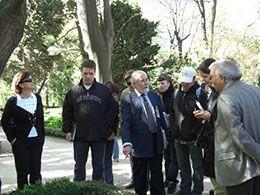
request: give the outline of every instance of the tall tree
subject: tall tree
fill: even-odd
[[[174,49],[177,46],[179,58],[180,58],[180,63],[183,64],[185,56],[183,50],[183,42],[187,40],[187,38],[191,36],[194,30],[194,26],[196,29],[196,23],[194,20],[194,14],[195,16],[194,10],[190,8],[190,0],[158,0],[158,2],[162,4],[166,9],[169,13],[169,17],[170,17],[172,23],[168,30],[168,31],[170,38],[171,45]]]
[[[52,68],[53,62],[58,57],[58,54],[54,55],[49,53],[49,48],[55,44],[57,40],[55,39],[58,37],[62,30],[64,22],[64,12],[63,14],[64,5],[61,0],[54,1],[50,0],[38,1],[28,0],[28,21],[25,26],[24,31],[24,36],[16,51],[17,57],[16,59],[11,61],[13,63],[9,63],[8,68],[16,71],[25,69],[35,75],[38,82],[43,80],[47,78],[48,74]]]
[[[157,34],[157,30],[158,23],[154,22],[151,22],[144,18],[142,18],[142,13],[140,7],[136,7],[127,3],[127,1],[117,0],[112,3],[111,8],[112,15],[113,19],[115,36],[114,41],[112,60],[112,70],[114,81],[118,83],[123,88],[123,83],[122,79],[124,74],[126,70],[133,69],[139,69],[144,68],[149,69],[153,68],[152,66],[155,62],[155,56],[158,52],[160,48],[158,44],[153,44],[152,40]]]
[[[212,56],[213,54],[214,33],[215,22],[216,16],[217,0],[212,0],[211,15],[210,23],[207,19],[208,18],[208,14],[206,12],[206,8],[205,4],[211,1],[201,0],[192,0],[197,4],[201,17],[201,26],[203,34],[203,38],[205,45],[205,49],[209,51],[209,56]],[[208,28],[210,28],[210,35],[208,32]],[[211,24],[208,24],[209,23]]]
[[[103,0],[103,6],[102,4],[103,9],[102,13],[98,13],[97,4],[96,0],[77,0],[77,13],[80,27],[82,34],[82,38],[84,45],[84,50],[88,53],[89,57],[95,61],[98,65],[97,70],[97,79],[102,82],[112,80],[111,67],[111,62],[113,43],[114,32],[113,29],[113,22],[110,7],[109,0]]]
[[[20,41],[23,35],[24,29],[25,24],[27,16],[26,11],[27,7],[26,6],[26,0],[0,0],[0,75],[1,75],[11,54]]]

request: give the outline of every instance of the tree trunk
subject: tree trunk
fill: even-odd
[[[197,5],[200,13],[201,15],[201,26],[203,33],[203,39],[205,44],[205,48],[208,49],[209,43],[208,44],[207,28],[206,13],[205,9],[204,0],[194,0],[194,1]]]
[[[111,59],[114,33],[113,32],[113,25],[110,7],[109,0],[103,0],[104,8],[103,13],[104,23],[104,27],[99,21],[97,7],[95,0],[77,0],[77,13],[82,34],[82,37],[84,45],[84,50],[88,52],[89,58],[94,60],[97,65],[96,77],[98,81],[103,82],[107,81],[112,80],[111,67]]]
[[[36,93],[39,94],[40,94],[45,84],[47,79],[46,78],[43,80],[42,81],[39,88]]]
[[[5,67],[7,62],[13,51],[16,47],[22,38],[24,30],[24,28],[27,16],[26,10],[27,10],[26,0],[0,0],[0,75],[1,75]]]
[[[213,0],[212,11],[211,26],[211,32],[210,47],[210,58],[213,54],[213,49],[214,45],[213,47],[214,39],[214,31],[215,25],[214,27],[216,16],[217,0]]]

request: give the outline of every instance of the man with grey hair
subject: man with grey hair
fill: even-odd
[[[135,192],[139,195],[146,195],[147,179],[147,169],[149,169],[151,173],[150,190],[152,195],[164,195],[165,192],[163,184],[162,163],[163,146],[162,129],[166,129],[160,98],[158,94],[149,90],[149,83],[147,74],[144,71],[139,70],[132,72],[131,79],[131,83],[134,89],[130,94],[123,97],[121,101],[122,123],[122,130],[123,152],[126,156],[132,155]]]
[[[255,195],[260,194],[260,122],[259,118],[260,104],[260,91],[259,87],[243,83],[240,79],[242,75],[238,66],[234,61],[226,59],[222,60],[218,60],[209,66],[211,79],[215,88],[219,94],[217,105],[218,115],[215,124],[215,168],[216,178],[220,185],[226,186],[227,194],[230,195]]]

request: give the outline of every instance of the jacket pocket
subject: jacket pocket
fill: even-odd
[[[218,158],[217,156],[218,161],[226,160],[231,159],[232,159],[236,158],[236,154],[233,152],[228,152],[224,153],[218,154]]]

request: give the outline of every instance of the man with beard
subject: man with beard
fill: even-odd
[[[135,90],[121,100],[122,122],[122,130],[123,152],[126,156],[131,154],[133,158],[134,182],[135,192],[140,195],[146,195],[147,178],[147,168],[151,171],[150,187],[151,195],[164,195],[165,193],[163,182],[162,165],[163,144],[162,133],[162,129],[166,129],[166,125],[165,123],[159,96],[154,92],[149,91],[149,83],[147,74],[144,71],[139,70],[132,72],[131,79],[131,83]]]

